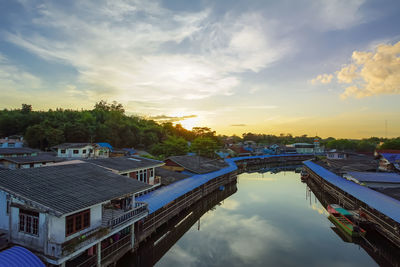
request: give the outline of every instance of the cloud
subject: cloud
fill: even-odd
[[[352,55],[353,63],[346,66],[337,72],[338,82],[350,84],[341,95],[341,99],[345,99],[351,97],[361,98],[369,96],[378,95],[400,94],[400,42],[393,45],[381,44],[377,46],[374,52],[370,52],[354,51]]]
[[[314,85],[318,83],[327,84],[331,82],[333,77],[333,75],[331,74],[323,74],[319,75],[315,78],[311,80],[311,83]]]
[[[229,126],[238,127],[244,127],[248,125],[244,124],[232,124]]]
[[[17,94],[19,90],[36,89],[41,87],[42,83],[41,79],[31,73],[26,71],[17,65],[10,61],[7,57],[0,53],[0,87],[2,94],[10,93],[10,94]],[[5,96],[3,94],[2,98]]]
[[[290,49],[290,42],[277,37],[280,30],[274,22],[268,20],[258,13],[250,12],[238,16],[230,13],[214,18],[210,9],[205,9],[198,12],[174,12],[161,6],[158,2],[114,0],[116,1],[80,1],[73,4],[67,9],[57,5],[57,2],[46,2],[34,7],[25,3],[26,8],[36,12],[30,22],[30,31],[25,31],[23,26],[6,33],[6,40],[46,60],[72,66],[78,72],[78,81],[75,89],[69,88],[70,93],[74,92],[77,97],[84,94],[92,101],[105,96],[111,96],[119,102],[142,101],[167,101],[173,99],[201,99],[216,95],[231,95],[242,82],[241,74],[248,72],[259,72],[287,54]]]
[[[179,116],[172,116],[162,115],[158,115],[156,116],[152,116],[148,118],[159,122],[176,122],[181,121],[187,119],[199,117],[197,115],[193,115]]]
[[[360,11],[361,6],[365,3],[365,0],[324,0],[320,1],[313,1],[313,8],[316,12],[310,16],[315,18],[314,24],[313,26],[322,30],[337,30],[349,28],[367,21],[368,18]]]

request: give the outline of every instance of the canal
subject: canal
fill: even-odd
[[[243,173],[238,176],[237,183],[227,186],[224,191],[219,191],[203,200],[171,223],[158,231],[156,235],[140,245],[137,253],[126,255],[117,265],[119,266],[257,266],[377,266],[377,264],[361,245],[345,242],[328,219],[328,214],[318,199],[305,183],[300,182],[300,174],[293,171],[284,171],[276,173]]]

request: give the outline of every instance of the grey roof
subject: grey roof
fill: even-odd
[[[351,176],[361,182],[370,182],[391,183],[399,183],[400,185],[400,175],[396,173],[392,173],[374,172],[348,172],[347,174]]]
[[[96,146],[96,144],[88,143],[64,143],[51,147],[54,148],[63,149],[78,148],[82,148],[86,146]]]
[[[164,165],[163,161],[154,160],[146,158],[134,156],[126,156],[122,157],[105,158],[93,159],[88,159],[84,161],[103,167],[118,171],[119,172],[123,172],[132,170],[136,169],[149,168]]]
[[[31,202],[58,216],[79,210],[116,198],[129,194],[135,193],[151,187],[151,186],[131,178],[119,175],[100,167],[86,163],[74,164],[25,169],[0,171],[0,189],[10,193],[11,194]]]
[[[168,185],[174,182],[190,177],[190,175],[185,174],[169,170],[161,167],[157,167],[156,169],[155,167],[155,175],[161,177],[161,184],[164,185]]]
[[[174,156],[167,158],[170,160],[181,166],[189,171],[194,173],[201,174],[212,172],[228,166],[225,161],[218,160],[214,159],[211,159],[199,156],[193,156],[186,155],[182,156]]]
[[[0,160],[4,160],[18,164],[38,163],[45,162],[59,162],[65,160],[64,158],[61,158],[49,155],[43,154],[45,155],[39,154],[36,156],[14,157],[8,157],[0,158]]]
[[[34,149],[26,147],[21,147],[23,148],[0,148],[0,155],[17,154],[28,154],[40,152],[40,150],[36,149]]]

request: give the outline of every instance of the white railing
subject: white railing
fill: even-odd
[[[129,220],[140,217],[147,214],[148,210],[147,203],[143,202],[135,202],[135,207],[114,218],[110,219],[108,222],[108,226],[112,228],[114,228],[128,221]]]

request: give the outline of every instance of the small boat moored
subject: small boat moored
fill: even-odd
[[[336,225],[341,228],[344,232],[353,237],[365,236],[366,232],[365,230],[358,226],[353,223],[350,219],[351,219],[353,215],[347,210],[340,206],[336,204],[332,204],[328,206],[328,211],[330,214],[329,219]]]

